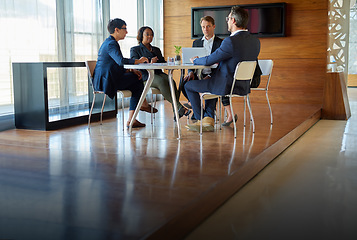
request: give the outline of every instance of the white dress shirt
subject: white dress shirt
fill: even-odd
[[[242,28],[241,30],[237,30],[237,31],[231,33],[230,36],[232,36],[241,31],[249,31],[245,29],[243,30]]]
[[[211,54],[212,49],[215,36],[214,34],[213,37],[208,40],[207,40],[204,35],[202,38],[203,42],[203,47],[205,48],[206,52],[206,54],[207,56]],[[207,75],[211,73],[212,71],[210,70],[212,69],[206,68],[202,70],[202,73],[207,74]]]

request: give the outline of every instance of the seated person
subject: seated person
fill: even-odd
[[[232,86],[234,72],[238,63],[242,61],[257,61],[260,50],[260,43],[259,39],[250,34],[247,29],[249,18],[248,12],[238,6],[234,6],[226,19],[228,27],[228,31],[232,34],[223,41],[218,49],[208,56],[200,58],[195,57],[190,60],[197,65],[204,65],[209,66],[218,63],[218,68],[212,73],[211,77],[201,81],[190,81],[184,86],[196,118],[200,120],[194,124],[185,126],[190,130],[199,131],[200,121],[201,121],[204,128],[203,131],[214,131],[214,111],[216,107],[216,103],[217,99],[211,99],[206,101],[205,108],[203,109],[204,115],[202,120],[200,114],[201,110],[200,97],[199,93],[205,92],[209,92],[214,94],[223,96],[229,94]],[[250,91],[250,80],[238,81],[235,86],[235,94],[244,95],[248,94]]]
[[[200,39],[198,39],[193,42],[192,47],[204,47],[206,50],[207,55],[208,55],[214,52],[221,44],[223,40],[214,34],[215,26],[215,19],[210,16],[205,16],[200,19],[200,23],[203,35],[205,35]],[[204,69],[201,71],[196,71],[189,69],[187,75],[184,79],[183,85],[182,87],[181,85],[182,92],[187,99],[188,99],[187,93],[186,92],[183,86],[188,81],[192,80],[203,79],[209,77],[215,70],[216,69],[212,69],[206,68],[208,69]],[[194,113],[191,118],[191,120],[195,121],[196,119],[194,115]],[[192,107],[188,105],[184,106],[190,107]],[[229,105],[229,100],[228,103]]]
[[[94,89],[97,90],[102,91],[112,99],[114,98],[118,90],[129,90],[132,92],[132,96],[130,100],[129,115],[127,126],[128,128],[134,112],[144,88],[143,82],[141,79],[141,72],[136,70],[128,70],[123,67],[124,64],[137,64],[147,62],[149,61],[145,56],[139,59],[128,59],[123,57],[118,41],[124,39],[127,33],[126,23],[123,19],[115,18],[117,19],[110,20],[107,26],[110,35],[102,44],[99,50],[96,66],[94,71],[93,84]],[[140,110],[151,112],[151,107],[145,100],[142,107]],[[132,128],[145,127],[145,125],[137,120],[134,121]],[[153,112],[157,112],[157,109],[153,109]]]
[[[144,26],[139,29],[137,37],[138,43],[140,45],[130,48],[130,55],[132,59],[138,59],[144,57],[148,59],[152,63],[164,63],[166,62],[159,48],[151,45],[152,39],[153,41],[154,34],[153,30],[149,26]],[[155,70],[154,78],[151,86],[159,89],[162,94],[166,100],[172,104],[173,103],[170,88],[168,75],[161,70]],[[175,87],[175,92],[179,117],[186,116],[190,114],[191,110],[185,108],[179,101],[179,95],[174,81]],[[141,70],[143,80],[146,81],[148,78],[148,72],[145,70]]]

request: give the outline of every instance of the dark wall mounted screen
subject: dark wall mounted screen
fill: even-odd
[[[285,21],[286,3],[274,3],[270,4],[261,4],[239,5],[241,7],[245,9],[249,12],[250,20],[248,24],[248,30],[254,35],[258,37],[285,37]],[[216,7],[205,7],[191,8],[191,38],[200,38],[203,36],[200,24],[201,17],[208,15],[213,17],[215,20],[216,29],[215,27],[215,34],[221,37],[227,37],[231,34],[228,32],[227,25],[225,19],[229,14],[232,6],[220,6]]]

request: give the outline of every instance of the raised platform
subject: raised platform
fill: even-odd
[[[182,131],[182,140],[178,140],[170,104],[162,101],[158,103],[159,112],[156,116],[154,125],[150,125],[150,114],[140,112],[138,119],[147,124],[146,128],[133,131],[134,136],[130,138],[122,128],[121,116],[103,121],[103,126],[94,121],[89,132],[87,124],[55,131],[11,130],[0,132],[0,184],[2,192],[0,196],[0,238],[20,239],[31,236],[35,239],[103,239],[107,238],[130,239],[181,239],[259,172],[294,141],[321,118],[321,106],[314,105],[279,103],[272,101],[274,123],[271,127],[268,107],[265,103],[257,102],[252,98],[253,113],[256,121],[256,133],[252,134],[249,124],[243,129],[241,98],[236,101],[235,109],[239,115],[238,126],[238,137],[234,140],[233,127],[216,128],[215,132],[204,133],[201,140],[198,133],[187,131],[184,127],[186,119],[181,119]]]

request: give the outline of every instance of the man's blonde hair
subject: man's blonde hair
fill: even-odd
[[[209,16],[205,16],[200,19],[200,23],[201,25],[202,21],[206,21],[212,23],[212,25],[215,25],[215,21],[213,17]]]

